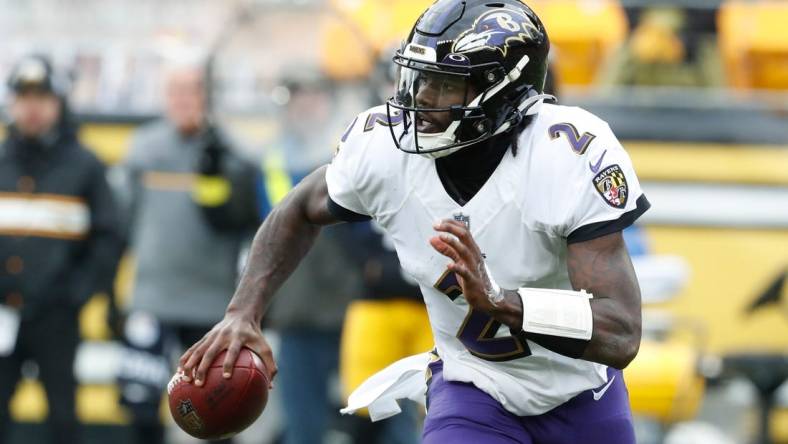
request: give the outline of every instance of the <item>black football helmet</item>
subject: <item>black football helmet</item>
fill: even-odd
[[[404,129],[398,135],[390,125],[391,134],[397,147],[406,152],[437,158],[517,128],[526,115],[536,111],[533,105],[554,97],[542,94],[547,70],[549,42],[544,26],[534,12],[519,0],[439,0],[422,14],[393,60],[400,68],[394,97],[386,103],[389,123],[402,123]]]

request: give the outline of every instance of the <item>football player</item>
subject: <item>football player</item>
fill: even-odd
[[[181,357],[181,368],[199,385],[216,354],[229,348],[224,367],[227,373],[243,345],[261,354],[272,378],[277,371],[270,352],[258,324],[276,290],[297,265],[325,224],[374,218],[392,238],[403,268],[419,282],[428,310],[436,345],[427,394],[428,411],[423,433],[424,443],[634,443],[631,413],[621,370],[637,355],[641,334],[640,292],[621,232],[649,208],[626,153],[606,123],[582,109],[551,104],[542,91],[547,68],[548,36],[539,18],[521,1],[439,0],[423,13],[393,60],[401,67],[394,97],[388,103],[358,115],[344,134],[333,162],[311,174],[275,209],[258,231],[244,275],[222,321]]]

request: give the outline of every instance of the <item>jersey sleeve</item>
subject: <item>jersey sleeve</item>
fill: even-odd
[[[370,220],[369,212],[359,193],[358,186],[360,182],[357,176],[360,168],[364,148],[356,134],[358,117],[346,130],[338,144],[336,153],[326,172],[326,180],[328,191],[328,209],[334,216],[342,220],[350,222]]]
[[[574,197],[574,204],[570,206],[565,235],[568,243],[582,242],[622,230],[631,225],[649,208],[650,204],[645,196],[628,155],[608,126],[604,124],[589,150],[587,159],[582,166],[584,172],[579,175],[578,188]]]

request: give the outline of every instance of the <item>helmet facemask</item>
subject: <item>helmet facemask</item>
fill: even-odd
[[[467,63],[467,58],[459,57],[449,63],[426,62],[405,57],[399,51],[393,60],[399,65],[399,73],[394,97],[386,103],[390,121],[402,119],[403,129],[399,135],[392,133],[395,143],[399,149],[408,153],[419,154],[432,158],[442,157],[470,145],[483,141],[490,137],[488,121],[481,105],[482,92],[475,87],[469,68],[461,63]],[[476,131],[467,131],[471,127]]]

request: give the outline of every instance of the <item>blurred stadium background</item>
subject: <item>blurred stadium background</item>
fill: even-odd
[[[553,66],[560,103],[582,106],[606,119],[629,151],[653,207],[641,221],[650,254],[635,260],[643,288],[646,335],[639,356],[626,372],[641,443],[788,443],[788,291],[784,284],[788,260],[788,1],[665,0],[533,0],[528,2],[544,20],[553,45]],[[332,117],[323,130],[326,150],[331,150],[344,125],[386,86],[372,71],[405,33],[429,1],[421,0],[0,0],[0,78],[4,78],[15,60],[32,50],[51,54],[57,66],[72,73],[72,104],[82,121],[81,139],[111,166],[124,157],[132,130],[161,112],[161,67],[174,54],[192,53],[210,59],[211,104],[216,115],[242,135],[252,155],[262,158],[265,146],[278,135],[277,118],[288,95],[282,85],[294,72],[318,72],[332,81]],[[106,319],[107,295],[96,295],[82,312],[82,345],[77,360],[79,417],[88,425],[90,441],[125,443],[124,426],[128,420],[113,384],[118,357]],[[12,401],[16,442],[35,443],[34,433],[48,410],[33,367]],[[270,442],[277,427],[276,407],[265,413],[262,424],[244,435],[243,442]],[[133,269],[132,259],[125,261],[117,282],[117,304],[123,307]],[[0,104],[7,93],[0,87]]]

